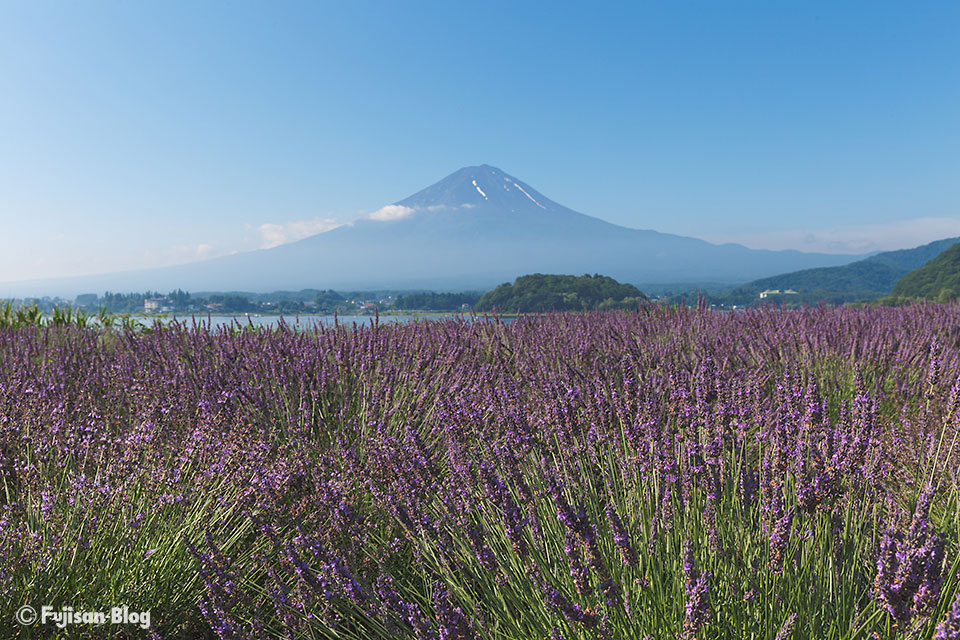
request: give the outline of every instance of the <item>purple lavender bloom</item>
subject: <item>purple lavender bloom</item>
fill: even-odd
[[[473,526],[467,526],[466,532],[475,551],[475,555],[481,567],[486,571],[493,572],[498,570],[498,565],[496,557],[492,549],[483,540],[482,533]]]
[[[691,542],[687,539],[683,542],[683,564],[682,568],[685,580],[685,592],[686,598],[685,609],[686,615],[683,625],[683,639],[694,639],[701,627],[708,622],[710,617],[709,594],[709,572],[700,573],[695,566]]]
[[[784,514],[783,509],[783,494],[777,489],[771,499],[771,507],[769,513],[771,521],[769,528],[769,567],[772,572],[778,574],[782,572],[791,529],[790,525],[793,517],[794,509],[792,505]]]
[[[461,607],[451,602],[451,596],[446,586],[440,583],[435,583],[433,601],[440,629],[439,640],[470,640],[477,637],[472,625]]]
[[[787,640],[787,638],[791,636],[796,620],[797,614],[792,612],[783,624],[776,637],[775,640]]]
[[[625,565],[630,566],[635,565],[637,561],[636,554],[630,543],[629,537],[625,530],[621,520],[612,503],[608,503],[605,508],[605,513],[613,535],[614,544],[617,546]]]
[[[910,525],[906,533],[889,530],[882,535],[877,563],[877,575],[875,579],[872,594],[874,598],[900,626],[906,627],[915,615],[927,615],[936,604],[940,594],[944,556],[945,540],[938,534],[933,532],[927,515],[934,492],[927,490],[921,494]]]
[[[570,574],[580,595],[588,595],[593,591],[590,589],[589,576],[587,568],[583,562],[579,543],[576,537],[570,531],[566,531],[564,541],[564,551],[568,560]]]
[[[934,640],[960,640],[960,591],[959,589],[951,607],[944,620],[937,625]]]
[[[578,604],[572,603],[563,596],[557,589],[547,583],[543,588],[546,603],[563,614],[568,620],[579,622],[586,628],[595,628],[599,623],[599,618],[593,613],[583,608]]]

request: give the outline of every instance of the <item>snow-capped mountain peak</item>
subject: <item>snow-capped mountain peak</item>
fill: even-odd
[[[532,188],[497,168],[489,165],[480,165],[462,168],[438,182],[395,204],[413,209],[436,211],[442,209],[452,210],[481,207],[493,210],[521,213],[528,210],[547,211],[555,211],[562,208]]]

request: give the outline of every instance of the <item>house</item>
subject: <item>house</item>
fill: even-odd
[[[163,298],[148,298],[144,300],[144,313],[157,313],[161,311],[167,301]]]

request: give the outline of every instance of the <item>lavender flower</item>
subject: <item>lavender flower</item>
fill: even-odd
[[[710,617],[709,596],[709,572],[700,573],[695,567],[692,546],[689,540],[685,539],[683,545],[683,572],[685,580],[685,586],[686,602],[685,607],[686,615],[683,625],[683,638],[691,639],[696,637],[701,627],[708,622]]]
[[[942,622],[936,626],[935,640],[956,640],[960,639],[960,591],[958,591],[951,608]]]

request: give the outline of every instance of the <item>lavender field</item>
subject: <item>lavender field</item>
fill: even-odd
[[[172,326],[149,329],[36,326],[0,329],[0,637],[323,638],[645,639],[956,638],[960,636],[960,449],[960,307],[925,304],[899,308],[770,310],[731,313],[670,309],[518,318],[514,323],[461,320],[323,327],[310,331]],[[150,630],[116,626],[22,627],[14,619],[23,604],[96,609],[117,604],[152,613]]]

